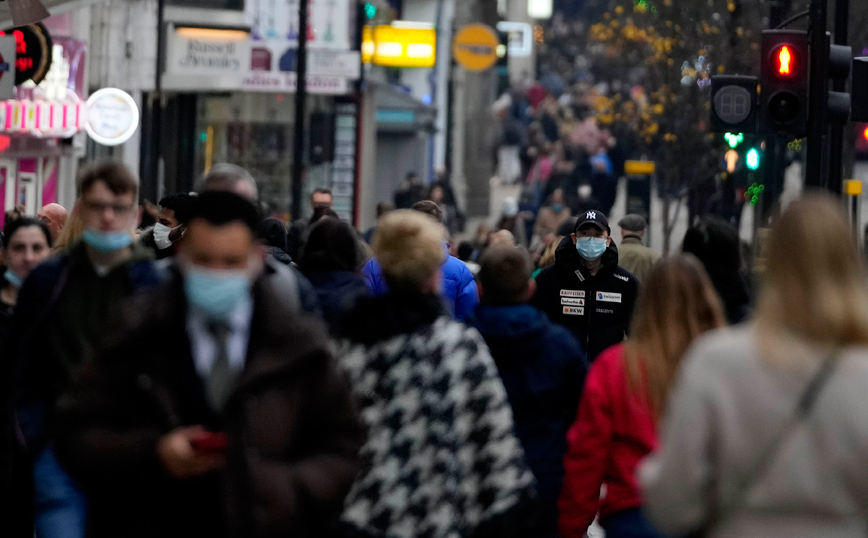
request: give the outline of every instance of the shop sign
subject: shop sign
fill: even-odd
[[[16,42],[14,36],[2,36],[0,39],[0,99],[10,99],[14,96],[15,74],[15,58]]]
[[[14,37],[16,42],[15,77],[15,85],[20,85],[31,79],[37,85],[43,80],[51,65],[53,44],[48,31],[41,22],[36,24],[12,28],[0,31],[0,35],[10,35]]]
[[[462,28],[456,35],[453,41],[452,53],[457,63],[469,71],[479,72],[487,70],[494,66],[498,58],[497,50],[500,45],[500,39],[493,29],[483,24],[470,24]]]
[[[390,25],[365,26],[363,30],[362,45],[362,56],[365,62],[382,66],[404,68],[430,68],[434,66],[436,61],[436,46],[437,36],[433,25],[420,23],[410,23],[403,21],[396,21]]]
[[[296,92],[297,78],[295,73],[264,73],[256,72],[244,77],[241,86],[242,90],[258,92],[291,93]],[[349,93],[350,89],[349,78],[337,76],[307,75],[306,80],[307,91],[312,94],[331,95],[343,95]]]
[[[130,139],[138,128],[139,116],[139,110],[133,98],[124,91],[114,88],[105,88],[94,93],[87,101],[87,120],[84,125],[89,136],[98,143],[109,146],[119,145]]]
[[[241,30],[225,29],[207,29],[179,27],[172,36],[167,71],[176,73],[222,75],[239,74],[248,71],[250,59],[250,45],[247,32]]]
[[[309,50],[308,54],[307,71],[309,75],[345,77],[354,80],[359,78],[361,70],[360,61],[360,55],[359,51]],[[251,51],[250,64],[250,72],[263,72],[288,73],[297,71],[297,47],[280,48],[286,46],[272,43],[255,43]]]
[[[299,35],[305,33],[309,48],[347,50],[351,49],[350,36],[350,14],[354,7],[349,0],[307,0],[309,17],[307,32],[302,32],[299,23],[299,0],[246,0],[245,5],[245,16],[251,28],[251,40],[258,42],[276,42],[293,47],[297,47]]]
[[[7,134],[19,134],[43,137],[65,138],[81,131],[85,113],[83,102],[62,101],[7,100],[0,102],[0,132]]]
[[[507,34],[508,42],[508,53],[509,57],[527,57],[531,55],[533,51],[533,29],[531,25],[526,23],[502,21],[497,23],[496,27],[498,31]]]

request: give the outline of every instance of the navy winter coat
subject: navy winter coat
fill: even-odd
[[[354,307],[356,301],[362,296],[370,296],[370,292],[366,284],[365,278],[359,274],[342,271],[308,271],[304,273],[316,291],[323,314],[324,319],[333,327],[340,315]]]
[[[549,320],[547,316],[530,304],[510,306],[479,305],[466,321],[480,332],[489,347],[503,381],[513,411],[517,434],[523,446],[529,466],[537,479],[541,512],[540,525],[540,536],[556,536],[557,514],[557,502],[561,491],[564,473],[563,460],[567,448],[566,433],[575,418],[588,365],[584,350],[571,331]]]
[[[441,269],[443,278],[441,295],[448,303],[452,316],[458,320],[464,320],[470,315],[479,302],[477,287],[473,275],[464,263],[458,259],[448,255]],[[372,258],[364,266],[362,273],[371,292],[375,296],[384,295],[388,290],[387,285],[383,277],[382,268],[376,259]],[[444,249],[448,248],[444,244]]]

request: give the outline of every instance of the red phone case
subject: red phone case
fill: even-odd
[[[203,434],[195,439],[191,440],[191,445],[197,452],[213,454],[222,452],[226,450],[228,443],[228,438],[225,433],[209,432]]]

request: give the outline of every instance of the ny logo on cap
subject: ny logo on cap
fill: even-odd
[[[589,211],[586,216],[587,219],[596,219],[596,213],[592,211]]]

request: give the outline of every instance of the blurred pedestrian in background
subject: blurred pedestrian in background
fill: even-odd
[[[243,197],[255,205],[259,205],[257,184],[252,175],[245,169],[234,165],[220,164],[214,166],[208,173],[199,180],[199,192],[231,192]],[[315,291],[310,283],[296,267],[278,262],[270,257],[265,260],[272,267],[266,273],[266,278],[276,278],[289,288],[290,293],[295,292],[293,302],[297,309],[302,309],[311,314],[322,315]],[[312,198],[312,203],[316,200],[321,203],[317,206],[328,206],[325,195],[321,198]]]
[[[416,203],[424,199],[425,192],[425,188],[417,173],[412,171],[407,173],[404,181],[400,188],[394,194],[394,207],[398,209],[409,209]]]
[[[84,231],[84,222],[82,216],[81,201],[80,197],[74,205],[64,226],[60,233],[56,242],[53,242],[53,250],[56,254],[62,252],[78,241]]]
[[[547,316],[528,303],[535,285],[531,278],[532,265],[528,255],[514,246],[498,245],[490,247],[483,258],[478,279],[482,303],[467,322],[479,331],[488,345],[506,389],[516,422],[516,431],[524,449],[528,463],[536,478],[541,512],[534,536],[557,538],[557,504],[563,482],[563,457],[566,451],[566,432],[575,416],[587,366],[585,354],[580,344],[569,330],[550,321]]]
[[[442,267],[440,273],[442,283],[438,290],[440,294],[446,301],[451,314],[455,319],[462,320],[468,316],[479,302],[477,288],[472,274],[465,264],[455,257],[448,255],[448,245],[443,240],[442,214],[436,203],[429,201],[421,201],[413,206],[412,210],[424,214],[430,219],[434,221],[441,231],[441,243],[445,256],[442,261]],[[372,294],[377,296],[386,294],[388,290],[388,282],[383,273],[379,260],[375,256],[365,264],[362,273]]]
[[[839,200],[828,195],[812,194],[792,203],[773,225],[767,245],[767,264],[755,317],[750,325],[717,332],[702,338],[684,360],[665,415],[661,451],[643,466],[641,475],[648,514],[660,530],[674,537],[697,531],[712,537],[864,537],[868,502],[868,473],[864,464],[868,457],[868,416],[863,407],[868,377],[868,291],[865,268]]]
[[[741,245],[737,229],[729,223],[715,217],[704,217],[686,232],[682,248],[683,252],[693,254],[702,262],[723,302],[727,319],[730,324],[736,324],[746,320],[751,314],[751,293],[741,252]]]
[[[48,225],[51,235],[52,244],[55,244],[68,219],[68,212],[64,207],[56,203],[51,203],[42,207],[37,214],[37,217]]]
[[[174,256],[176,251],[175,244],[182,239],[185,233],[189,210],[193,197],[188,193],[178,193],[162,198],[159,203],[159,211],[157,215],[157,223],[150,229],[146,230],[140,234],[140,239],[144,245],[152,249],[157,259],[164,259]]]
[[[151,261],[152,252],[132,238],[139,219],[137,202],[138,180],[121,162],[107,161],[83,169],[77,179],[84,230],[81,239],[64,252],[32,270],[20,292],[13,322],[13,330],[17,343],[17,369],[21,374],[16,400],[17,416],[29,455],[33,458],[35,482],[36,535],[46,538],[83,538],[86,532],[87,502],[79,488],[57,461],[54,449],[56,427],[60,424],[55,415],[55,406],[59,399],[76,385],[82,374],[90,368],[98,350],[116,334],[120,320],[121,300],[134,292],[156,286],[162,278]]]
[[[299,258],[307,238],[307,234],[309,227],[322,217],[323,209],[332,210],[333,204],[333,196],[331,190],[326,188],[316,188],[310,196],[310,202],[312,213],[312,218],[305,220],[300,215],[294,216],[294,220],[288,231],[286,243],[287,245],[286,250],[292,259]]]
[[[368,439],[360,454],[366,465],[349,494],[342,519],[350,537],[367,538],[387,536],[442,538],[465,535],[480,538],[533,536],[530,514],[533,477],[526,466],[505,391],[484,341],[476,331],[450,319],[439,296],[445,255],[441,225],[417,211],[395,211],[381,218],[372,246],[389,289],[385,295],[361,300],[340,326],[342,367],[348,372],[368,430]]]
[[[647,222],[642,216],[635,214],[628,214],[620,220],[618,224],[621,229],[622,240],[619,246],[619,265],[634,275],[640,283],[644,283],[656,263],[660,261],[662,255],[642,243],[646,232]]]
[[[26,217],[22,217],[10,223],[6,229],[6,245],[1,245],[0,266],[3,278],[0,288],[0,370],[0,435],[0,518],[3,522],[4,535],[14,537],[33,537],[33,480],[29,460],[17,436],[13,411],[11,407],[15,364],[15,355],[12,343],[12,319],[22,285],[32,270],[51,255],[51,231],[44,221]]]
[[[325,320],[333,326],[341,315],[352,308],[357,300],[361,297],[370,295],[365,279],[359,272],[359,253],[356,232],[350,225],[337,219],[328,217],[320,220],[309,230],[308,239],[298,265],[316,290]]]
[[[275,217],[267,217],[261,221],[257,230],[257,238],[262,241],[269,256],[276,261],[285,265],[290,265],[293,261],[286,250],[286,246],[287,228],[281,220]]]
[[[658,446],[657,424],[661,418],[668,394],[685,352],[695,338],[706,331],[724,326],[725,321],[718,297],[701,264],[691,255],[680,255],[661,262],[649,273],[638,300],[629,342],[608,348],[595,362],[588,375],[577,418],[567,437],[569,447],[564,463],[566,470],[565,484],[559,505],[561,538],[582,538],[599,512],[600,520],[608,538],[656,538],[660,536],[641,514],[643,499],[635,472],[640,461]],[[601,487],[605,485],[605,494],[601,496]]]
[[[334,536],[343,498],[358,470],[356,456],[363,436],[345,380],[336,370],[324,325],[297,309],[283,281],[265,276],[274,267],[264,263],[264,251],[254,238],[260,217],[254,204],[230,192],[211,192],[198,195],[191,212],[188,230],[168,282],[131,303],[124,317],[124,333],[103,352],[80,386],[58,405],[58,457],[87,491],[91,505],[88,536],[137,538],[206,536],[231,538],[296,536],[306,538]]]

